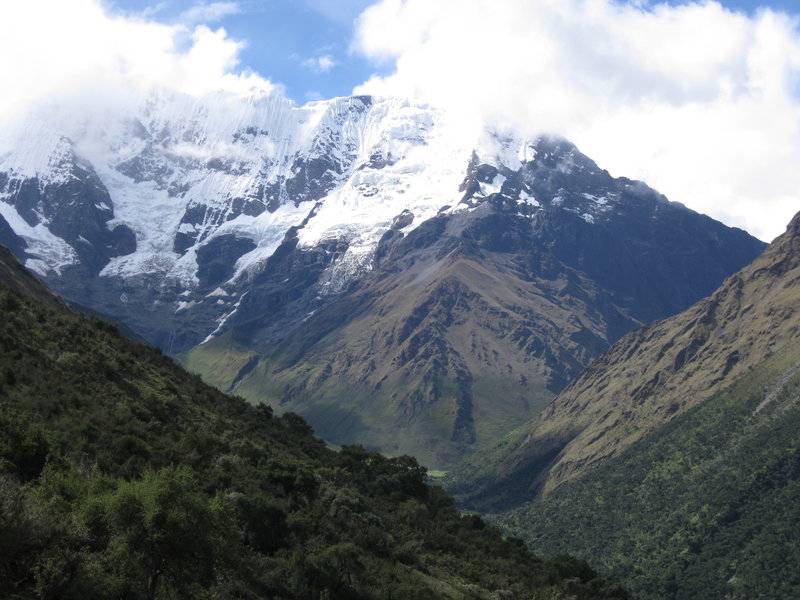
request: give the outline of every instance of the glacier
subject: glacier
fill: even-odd
[[[32,109],[24,118],[0,129],[0,214],[26,246],[25,264],[56,283],[66,268],[85,262],[90,249],[101,246],[95,291],[77,300],[99,309],[114,303],[92,297],[106,280],[121,304],[144,302],[160,314],[198,312],[198,306],[206,307],[205,330],[195,332],[196,342],[223,331],[252,281],[262,276],[279,247],[291,239],[298,249],[334,247],[316,284],[316,297],[336,296],[373,268],[379,242],[390,230],[404,234],[436,215],[472,209],[492,197],[518,203],[527,216],[553,202],[593,223],[610,212],[619,195],[575,194],[556,188],[536,189],[534,164],[556,160],[556,173],[602,172],[567,142],[542,146],[542,142],[476,126],[468,129],[439,108],[409,99],[353,96],[298,105],[277,94],[243,97],[221,92],[198,97],[161,89],[147,92],[124,109],[97,111],[55,104]],[[70,209],[78,201],[57,191],[81,184],[97,188],[94,205]],[[70,235],[55,233],[47,204],[57,197],[59,220],[72,222]],[[112,241],[95,230],[100,226],[118,234]],[[90,233],[80,228],[87,219],[99,224]],[[137,286],[156,290],[135,300]],[[126,231],[135,237],[135,246],[125,241]]]

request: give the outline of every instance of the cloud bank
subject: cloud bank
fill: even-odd
[[[111,106],[156,86],[198,96],[222,89],[242,95],[270,93],[276,87],[258,74],[235,72],[242,43],[231,39],[223,29],[213,30],[203,24],[194,26],[197,21],[220,17],[238,10],[234,2],[221,2],[201,6],[186,14],[180,24],[166,25],[142,18],[109,14],[97,0],[9,0],[0,11],[0,81],[6,82],[0,98],[0,123],[12,120],[22,111],[42,101],[55,98],[97,106]]]
[[[765,10],[751,16],[729,11],[713,0],[677,6],[644,2],[624,4],[610,0],[439,0],[382,0],[361,14],[354,48],[374,61],[395,66],[391,75],[373,78],[356,88],[355,92],[418,97],[456,112],[465,124],[480,122],[524,131],[528,135],[555,133],[564,135],[613,174],[641,178],[673,199],[767,240],[779,234],[800,206],[800,39],[797,18]]]
[[[521,131],[525,134],[562,133],[613,174],[642,179],[673,199],[767,240],[779,234],[800,205],[800,24],[796,18],[766,10],[751,16],[733,12],[710,0],[672,6],[639,0],[626,3],[603,0],[381,0],[360,14],[353,49],[392,72],[357,85],[355,92],[418,97],[448,109],[467,129],[485,124]],[[155,86],[199,96],[222,89],[240,95],[275,93],[281,89],[259,74],[241,71],[238,59],[244,43],[206,24],[242,10],[236,1],[198,3],[181,14],[177,21],[166,25],[145,17],[109,13],[100,0],[10,0],[0,3],[0,125],[14,121],[20,112],[54,98],[84,107],[113,110]],[[308,0],[317,10],[344,15],[358,10],[367,0],[347,0],[344,5],[327,0]],[[304,65],[316,72],[327,72],[336,65],[324,55]]]

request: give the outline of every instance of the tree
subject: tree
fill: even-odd
[[[105,499],[105,517],[109,532],[108,567],[126,589],[125,593],[135,598],[155,599],[161,589],[167,589],[187,598],[193,588],[210,586],[214,579],[216,562],[224,547],[224,536],[229,524],[228,511],[222,503],[209,499],[201,492],[190,470],[184,467],[169,467],[160,470],[146,472],[141,480],[123,483]]]

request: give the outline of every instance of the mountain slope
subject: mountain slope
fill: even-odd
[[[240,399],[226,396],[183,371],[157,350],[119,337],[108,324],[18,294],[1,285],[0,302],[4,316],[0,332],[0,596],[12,598],[228,598],[341,599],[551,597],[626,598],[620,587],[596,577],[584,562],[562,557],[545,563],[528,552],[518,540],[503,538],[476,516],[460,516],[442,490],[425,485],[425,470],[409,457],[389,459],[354,446],[331,452],[295,414],[275,419],[268,408],[253,408]],[[27,276],[29,287],[37,287],[36,280],[15,267],[16,279]]]
[[[796,545],[797,495],[800,488],[798,454],[800,411],[800,213],[777,240],[749,266],[727,280],[720,289],[685,312],[627,335],[599,358],[535,420],[506,437],[490,451],[450,474],[449,489],[461,493],[465,505],[497,513],[496,519],[537,546],[552,543],[561,550],[596,559],[644,598],[702,597],[706,598],[795,597],[800,591],[794,567],[799,558]]]
[[[289,335],[277,339],[272,332],[275,314],[263,309],[264,299],[256,292],[243,300],[236,323],[256,304],[263,315],[233,326],[233,331],[194,349],[182,358],[189,369],[206,374],[218,386],[284,410],[294,410],[308,418],[323,437],[337,443],[361,442],[390,453],[411,453],[431,467],[442,468],[531,418],[596,356],[627,331],[656,318],[675,313],[722,280],[727,270],[744,264],[762,247],[745,236],[666,200],[642,184],[612,177],[563,140],[541,139],[533,149],[536,156],[513,173],[474,161],[462,186],[461,209],[428,220],[406,233],[391,228],[378,247],[374,270],[327,306],[308,313]],[[522,187],[538,197],[537,207],[520,198]],[[483,182],[503,180],[490,194]]]
[[[640,183],[614,179],[564,140],[529,140],[497,130],[464,131],[438,108],[401,99],[364,97],[339,98],[298,107],[278,96],[243,98],[222,93],[196,98],[154,89],[140,97],[133,93],[129,107],[116,113],[84,112],[56,104],[40,107],[0,132],[0,240],[68,300],[122,320],[142,336],[173,354],[184,351],[236,324],[271,313],[274,338],[285,335],[312,311],[320,310],[375,268],[383,235],[408,233],[431,218],[473,208],[495,194],[518,205],[527,216],[553,204],[597,224],[616,219],[632,210],[643,218],[634,225],[652,233],[652,241],[628,249],[635,255],[678,252],[678,264],[699,249],[694,245],[680,246],[635,206],[661,196]],[[659,266],[672,286],[658,292],[682,307],[714,288],[717,278],[726,276],[757,253],[758,242],[742,234],[717,232],[719,245],[710,255],[700,250],[687,279],[675,277],[668,260]]]
[[[762,255],[740,272],[727,279],[715,293],[680,314],[628,334],[598,359],[532,422],[501,441],[483,464],[467,465],[458,477],[468,487],[486,479],[475,498],[485,496],[492,503],[503,504],[503,494],[529,498],[541,491],[547,493],[564,482],[581,475],[598,462],[618,454],[682,412],[708,398],[774,352],[793,342],[800,327],[800,257],[800,218],[795,217],[784,235],[776,239]],[[515,492],[509,492],[505,482],[515,481]]]
[[[800,345],[795,343],[765,359],[734,380],[731,386],[683,413],[618,456],[607,460],[580,478],[561,485],[540,501],[527,503],[495,518],[508,530],[525,538],[534,547],[575,554],[591,561],[608,574],[617,576],[636,597],[645,599],[692,598],[795,598],[800,592],[796,569],[800,554],[796,543],[800,488],[800,403]]]
[[[670,201],[640,182],[611,176],[566,140],[544,136],[533,140],[493,129],[464,131],[443,110],[402,99],[350,97],[298,106],[274,96],[243,98],[217,93],[201,99],[154,90],[115,114],[70,112],[57,106],[39,109],[0,133],[0,238],[65,299],[116,319],[171,354],[182,353],[188,366],[222,388],[307,416],[322,435],[336,442],[363,442],[391,453],[409,452],[440,468],[532,417],[597,355],[630,329],[683,310],[757,255],[763,243]]]

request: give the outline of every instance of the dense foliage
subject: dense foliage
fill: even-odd
[[[794,347],[769,357],[725,390],[686,413],[578,481],[563,485],[543,500],[515,509],[497,519],[536,546],[590,557],[593,563],[617,576],[637,597],[658,599],[669,598],[800,598],[800,531],[800,349]]]
[[[99,319],[89,320],[0,289],[0,598],[144,598],[379,598],[384,599],[466,598],[625,598],[625,593],[616,585],[597,577],[585,562],[564,555],[545,562],[531,554],[519,539],[505,538],[477,516],[460,514],[444,491],[426,484],[426,472],[410,457],[387,458],[357,446],[329,451],[300,417],[290,414],[275,418],[269,409],[226,396],[185,372],[157,350],[128,341]]]

